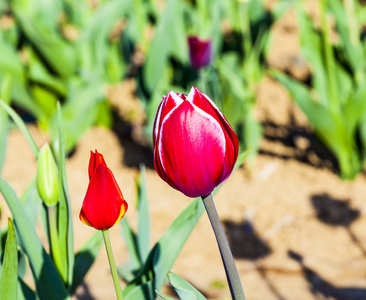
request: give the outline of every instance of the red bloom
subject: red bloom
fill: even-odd
[[[212,51],[211,40],[200,40],[198,37],[194,36],[189,36],[187,40],[188,42],[190,59],[192,67],[196,69],[199,69],[205,66],[209,65],[212,59]]]
[[[159,176],[171,186],[190,197],[205,196],[209,194],[231,174],[238,155],[238,139],[235,133],[223,115],[209,97],[193,86],[188,96],[184,94],[177,94],[171,91],[163,100],[160,105],[155,119],[153,136],[154,148],[154,165]]]
[[[95,154],[91,152],[88,171],[90,180],[80,213],[79,217],[82,222],[96,229],[101,230],[108,229],[120,221],[127,210],[128,206],[116,181],[113,174],[106,164],[102,155],[95,150]]]

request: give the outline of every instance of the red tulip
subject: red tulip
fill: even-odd
[[[184,94],[177,94],[171,91],[164,97],[158,109],[154,125],[153,139],[154,143],[154,165],[159,176],[171,186],[190,197],[205,196],[209,194],[231,174],[238,155],[238,139],[235,133],[223,115],[209,97],[193,86],[188,96]]]
[[[108,229],[120,221],[127,210],[128,206],[116,181],[113,174],[106,164],[102,155],[95,150],[95,153],[91,152],[88,171],[90,180],[80,213],[79,217],[82,222],[96,229],[101,230]]]
[[[212,59],[212,53],[211,40],[201,40],[197,37],[193,36],[189,36],[187,40],[188,40],[189,52],[191,64],[193,68],[198,69],[199,69],[205,66],[209,65]]]

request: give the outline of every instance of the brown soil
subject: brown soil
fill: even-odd
[[[334,160],[328,152],[316,142],[303,115],[291,101],[285,90],[271,79],[267,77],[259,89],[258,116],[264,125],[265,138],[251,172],[243,168],[237,169],[214,196],[219,215],[225,226],[244,288],[248,300],[296,299],[300,300],[323,299],[366,299],[366,201],[366,177],[360,174],[353,182],[341,181],[334,172]],[[118,133],[99,128],[92,128],[81,140],[74,153],[67,161],[67,172],[72,202],[74,220],[75,249],[79,248],[95,231],[79,222],[78,215],[88,182],[87,169],[90,150],[98,149],[104,156],[119,183],[130,206],[126,216],[133,225],[136,219],[134,179],[139,162],[147,163],[147,183],[152,226],[152,244],[158,239],[189,202],[188,198],[171,188],[159,178],[152,168],[152,154],[150,150],[128,138],[128,134]],[[204,214],[185,245],[172,270],[193,284],[210,299],[223,299],[230,296],[217,245],[206,215]],[[304,70],[299,57],[297,31],[294,15],[291,11],[275,26],[274,47],[269,60],[270,64],[302,76]],[[12,130],[9,137],[7,157],[2,177],[10,183],[20,195],[35,173],[35,160],[19,130]],[[115,295],[105,252],[104,248],[73,299],[114,299]],[[121,264],[128,260],[127,252],[122,239],[119,225],[111,229],[112,242],[116,263]],[[36,128],[29,126],[39,145],[48,138]],[[5,206],[5,212],[2,219],[2,225],[8,213]],[[0,197],[0,205],[5,202]]]

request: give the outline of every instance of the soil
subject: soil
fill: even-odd
[[[258,91],[258,117],[263,124],[265,136],[261,144],[261,150],[251,170],[240,168],[234,171],[215,196],[218,213],[224,225],[233,253],[246,295],[247,300],[305,300],[320,299],[359,300],[366,299],[366,177],[361,173],[353,182],[341,181],[336,173],[337,168],[332,155],[316,141],[304,116],[293,103],[284,89],[270,78],[265,78]],[[76,251],[96,231],[79,221],[78,216],[88,183],[87,168],[90,150],[98,149],[104,156],[108,165],[113,171],[130,206],[126,216],[133,225],[136,220],[135,199],[135,177],[140,163],[146,163],[149,206],[152,226],[152,246],[189,202],[189,198],[171,188],[157,176],[152,166],[152,153],[149,148],[131,138],[131,131],[122,126],[119,121],[112,132],[102,128],[91,128],[80,141],[74,152],[67,160],[67,173],[72,203],[75,244]],[[206,295],[207,299],[220,299],[231,298],[217,245],[206,214],[203,214],[171,270],[190,282]],[[299,76],[306,74],[307,68],[299,56],[298,31],[293,12],[289,11],[275,26],[273,46],[269,60],[271,65]],[[20,194],[35,174],[35,159],[22,134],[14,128],[9,135],[6,162],[1,176]],[[73,299],[115,299],[115,294],[105,251],[103,248]],[[119,225],[110,230],[116,262],[122,264],[128,261],[128,254],[122,238]],[[30,129],[38,144],[42,144],[48,137],[31,124]],[[9,213],[3,198],[0,202],[4,209],[2,224]],[[171,294],[170,288],[166,287],[163,292]],[[124,82],[124,87],[133,85]]]

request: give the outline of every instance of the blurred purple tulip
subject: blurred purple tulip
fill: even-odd
[[[210,64],[212,59],[212,42],[210,39],[206,40],[201,40],[197,37],[195,36],[189,36],[187,40],[188,40],[190,59],[190,60],[192,67],[198,70]]]

